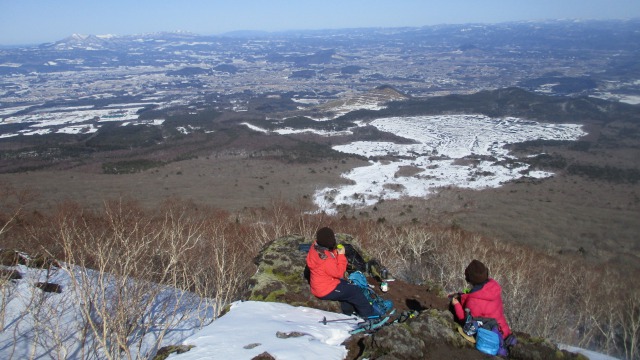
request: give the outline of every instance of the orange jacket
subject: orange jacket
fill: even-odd
[[[511,331],[505,319],[501,294],[501,286],[494,279],[489,279],[487,283],[479,290],[471,293],[461,295],[459,303],[454,305],[456,316],[461,321],[465,318],[464,308],[469,308],[473,317],[482,317],[495,319],[498,323],[501,332],[504,338],[510,335]]]
[[[321,250],[325,258],[323,260],[316,249],[316,243],[314,242],[309,251],[306,259],[307,265],[310,271],[310,285],[312,294],[317,297],[324,297],[334,290],[340,282],[347,268],[347,260],[344,254],[338,254],[336,250],[331,251],[327,250]]]

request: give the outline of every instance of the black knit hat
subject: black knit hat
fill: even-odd
[[[336,239],[333,230],[327,227],[322,227],[324,228],[319,229],[316,234],[317,244],[323,247],[330,249],[334,249],[336,246]]]
[[[486,266],[481,262],[474,259],[467,267],[465,270],[465,280],[473,285],[478,285],[483,283],[488,280],[488,270]]]

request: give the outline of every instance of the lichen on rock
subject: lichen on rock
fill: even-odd
[[[339,307],[337,302],[319,300],[311,294],[308,282],[304,275],[308,245],[312,242],[299,234],[276,239],[265,245],[254,261],[257,266],[257,271],[249,281],[250,286],[243,296],[245,300],[280,302],[296,306],[306,306],[331,311],[339,311]]]

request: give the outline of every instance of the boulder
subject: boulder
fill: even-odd
[[[337,302],[319,300],[311,294],[309,284],[304,275],[305,271],[307,251],[310,242],[300,235],[293,235],[276,239],[265,245],[254,261],[257,267],[257,271],[249,282],[249,290],[244,294],[243,299],[247,300],[281,302],[296,306],[306,306],[330,311],[339,312],[340,308]]]

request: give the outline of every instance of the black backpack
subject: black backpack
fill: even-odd
[[[355,248],[352,244],[345,243],[341,245],[343,245],[345,249],[345,255],[348,261],[347,272],[351,273],[357,271],[364,272],[362,273],[367,273],[369,269],[365,260]]]
[[[375,260],[365,261],[364,259],[355,247],[351,244],[347,243],[343,243],[345,250],[345,256],[348,262],[347,271],[350,274],[356,271],[371,275],[379,279],[386,278],[381,275],[381,265]],[[306,253],[311,249],[311,244],[299,244],[299,250]],[[305,266],[304,275],[305,279],[309,282],[310,276],[309,267]]]

